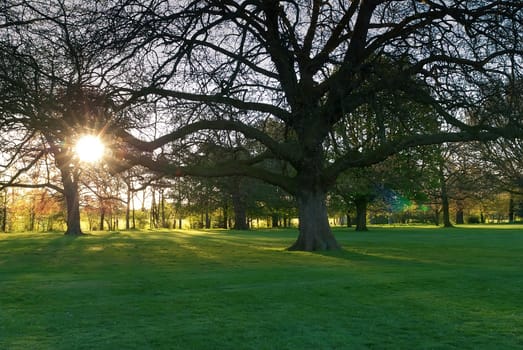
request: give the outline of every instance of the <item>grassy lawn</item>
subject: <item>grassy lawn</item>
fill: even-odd
[[[448,230],[431,228],[374,228],[365,234],[336,228],[335,233],[344,247],[344,251],[332,253],[287,252],[284,248],[292,244],[297,235],[296,230],[272,230],[247,232],[221,231],[163,231],[99,233],[77,239],[55,234],[0,234],[0,349],[394,349],[508,349],[523,348],[523,226],[475,226]]]

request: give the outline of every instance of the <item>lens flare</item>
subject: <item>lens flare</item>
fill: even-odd
[[[75,152],[78,157],[80,161],[91,163],[101,160],[104,154],[105,148],[103,143],[98,136],[91,135],[85,135],[80,137],[76,144],[75,148]]]

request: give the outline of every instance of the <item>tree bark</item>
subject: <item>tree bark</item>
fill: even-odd
[[[233,179],[234,183],[233,183],[231,196],[232,200],[234,215],[235,216],[234,221],[234,230],[248,230],[249,228],[247,221],[246,206],[245,200],[242,195],[241,190],[241,185],[240,187],[241,179]]]
[[[279,226],[279,215],[277,213],[273,213],[272,215],[271,213],[271,227],[274,228],[280,227]]]
[[[222,228],[227,229],[228,227],[228,206],[227,202],[225,202],[222,208],[223,214]]]
[[[298,195],[299,213],[299,235],[297,240],[288,250],[312,251],[325,250],[337,250],[341,248],[334,236],[329,225],[326,203],[326,194],[322,191],[311,191],[304,190]]]
[[[130,215],[131,207],[130,209],[131,203],[131,192],[128,186],[126,193],[126,205],[125,224],[125,229],[128,230],[130,229]]]
[[[464,211],[462,207],[458,204],[458,208],[456,212],[456,224],[464,224]]]
[[[105,220],[105,208],[103,203],[101,203],[100,216],[100,221],[99,230],[102,231],[104,230]]]
[[[444,195],[442,190],[441,199],[441,210],[443,213],[443,227],[452,227],[452,223],[450,221],[450,211],[449,198],[446,193]]]
[[[359,195],[361,196],[356,196],[355,200],[356,212],[356,226],[355,230],[358,231],[368,231],[367,224],[367,208],[368,200],[367,196],[363,195]]]
[[[84,234],[81,229],[79,197],[77,176],[74,169],[65,168],[65,167],[60,169],[63,183],[64,187],[64,194],[66,205],[67,231],[66,229],[65,235],[76,236]]]
[[[8,195],[7,190],[4,190],[3,202],[2,211],[2,215],[1,220],[2,218],[1,227],[1,231],[3,232],[7,232],[7,215]]]
[[[509,210],[508,217],[509,223],[514,223],[515,209],[514,198],[513,200],[512,195],[509,200]]]
[[[211,227],[211,220],[209,210],[207,206],[205,209],[205,227],[206,229],[210,229]]]
[[[439,172],[440,188],[440,194],[442,203],[443,225],[445,228],[454,227],[450,221],[450,210],[449,199],[446,180],[444,173],[443,165],[440,164]]]

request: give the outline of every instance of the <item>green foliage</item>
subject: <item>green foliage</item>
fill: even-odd
[[[297,231],[289,230],[249,231],[150,231],[95,234],[79,238],[64,237],[60,234],[0,234],[0,269],[2,273],[2,292],[0,296],[0,349],[273,349],[454,348],[458,349],[519,348],[523,342],[523,300],[521,296],[523,276],[523,235],[520,226],[478,226],[457,229],[403,228],[387,229],[376,228],[364,234],[346,230],[335,230],[336,237],[345,247],[344,251],[324,253],[288,252],[283,249],[293,241]]]

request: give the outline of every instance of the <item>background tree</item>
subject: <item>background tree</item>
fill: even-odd
[[[2,130],[2,144],[9,145],[7,166],[21,168],[3,185],[19,185],[20,175],[32,168],[35,163],[46,157],[52,160],[60,175],[59,181],[48,182],[44,185],[62,193],[67,209],[67,234],[76,235],[82,233],[80,226],[79,184],[81,171],[73,150],[74,143],[82,133],[98,133],[107,126],[111,103],[100,91],[100,84],[104,79],[106,61],[101,56],[98,43],[91,35],[96,29],[96,17],[87,16],[75,2],[63,1],[47,4],[37,2],[24,1],[6,4],[2,13],[0,27],[0,126]],[[20,135],[15,143],[9,140],[14,134]],[[26,158],[29,163],[22,167]]]

